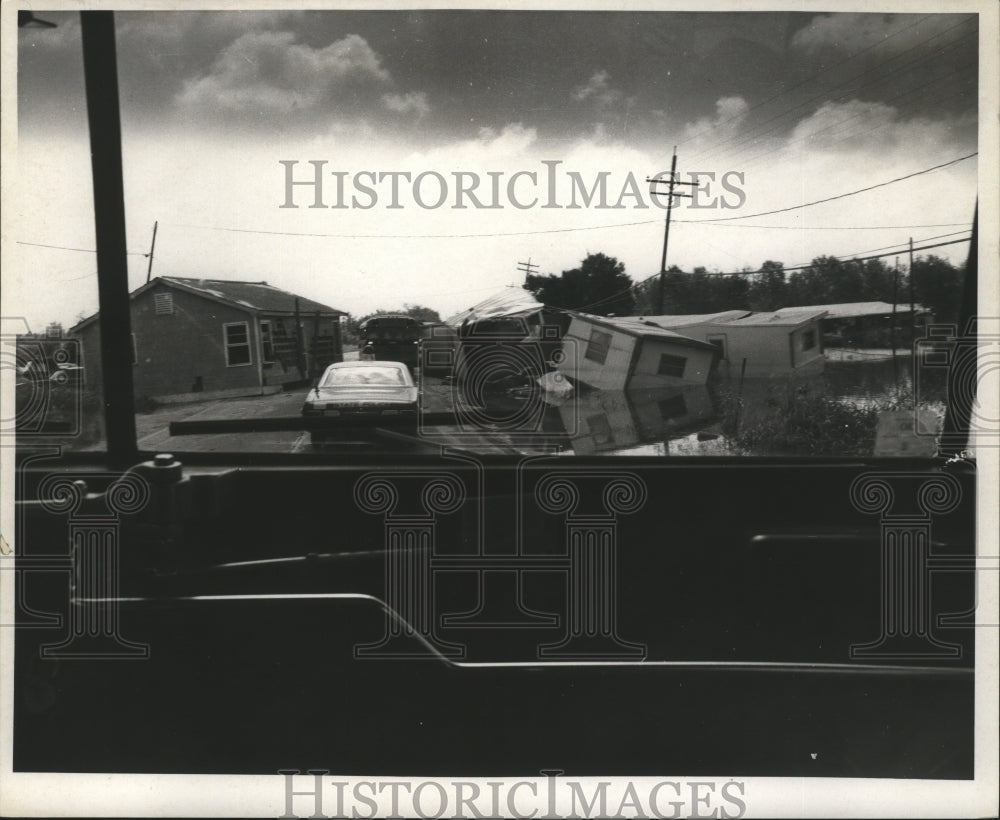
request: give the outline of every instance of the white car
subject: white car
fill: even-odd
[[[350,417],[369,418],[408,415],[415,416],[417,410],[418,390],[406,365],[399,362],[366,360],[337,363],[330,365],[307,396],[302,409],[302,416],[336,418]],[[326,437],[326,433],[314,430],[311,437],[314,442],[321,441]]]

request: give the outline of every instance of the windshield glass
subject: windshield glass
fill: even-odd
[[[116,14],[131,332],[128,360],[140,450],[308,451],[307,431],[183,434],[179,421],[296,418],[313,385],[406,384],[399,370],[325,371],[334,362],[392,360],[407,368],[421,394],[415,437],[484,452],[779,457],[933,456],[941,439],[953,351],[976,343],[958,323],[977,188],[977,14],[900,14],[877,20],[878,34],[860,51],[823,32],[847,16],[782,13],[343,11],[124,11]],[[17,359],[18,432],[27,436],[39,416],[64,425],[61,444],[75,450],[104,447],[101,330],[95,267],[94,210],[78,15],[53,12],[55,27],[19,29],[17,172],[15,204],[18,274],[4,314],[26,317],[25,329],[4,336]],[[705,63],[674,65],[661,43],[708,39]],[[747,67],[770,54],[773,73]],[[659,83],[671,75],[671,98]]]

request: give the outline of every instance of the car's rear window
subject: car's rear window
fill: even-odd
[[[401,369],[393,367],[367,366],[331,369],[325,376],[321,386],[371,385],[394,386],[406,386],[406,380]]]

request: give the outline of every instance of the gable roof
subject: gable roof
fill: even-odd
[[[344,312],[287,291],[268,285],[266,281],[257,282],[179,277],[157,277],[129,294],[132,300],[158,284],[164,285],[257,314],[294,314],[297,299],[300,313],[305,316],[318,313],[324,316],[340,316]],[[97,312],[76,324],[70,331],[76,331],[99,318]]]
[[[301,313],[340,315],[344,312],[323,304],[267,284],[267,281],[255,282],[191,278],[183,277],[160,277],[159,282],[202,295],[215,297],[236,306],[260,312],[294,313],[297,298]]]

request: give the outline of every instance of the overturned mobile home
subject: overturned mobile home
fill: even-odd
[[[602,317],[576,313],[571,315],[571,321],[563,339],[562,356],[559,368],[567,376],[595,388],[606,390],[627,390],[636,388],[706,384],[717,351],[714,345],[661,327],[639,318]]]

